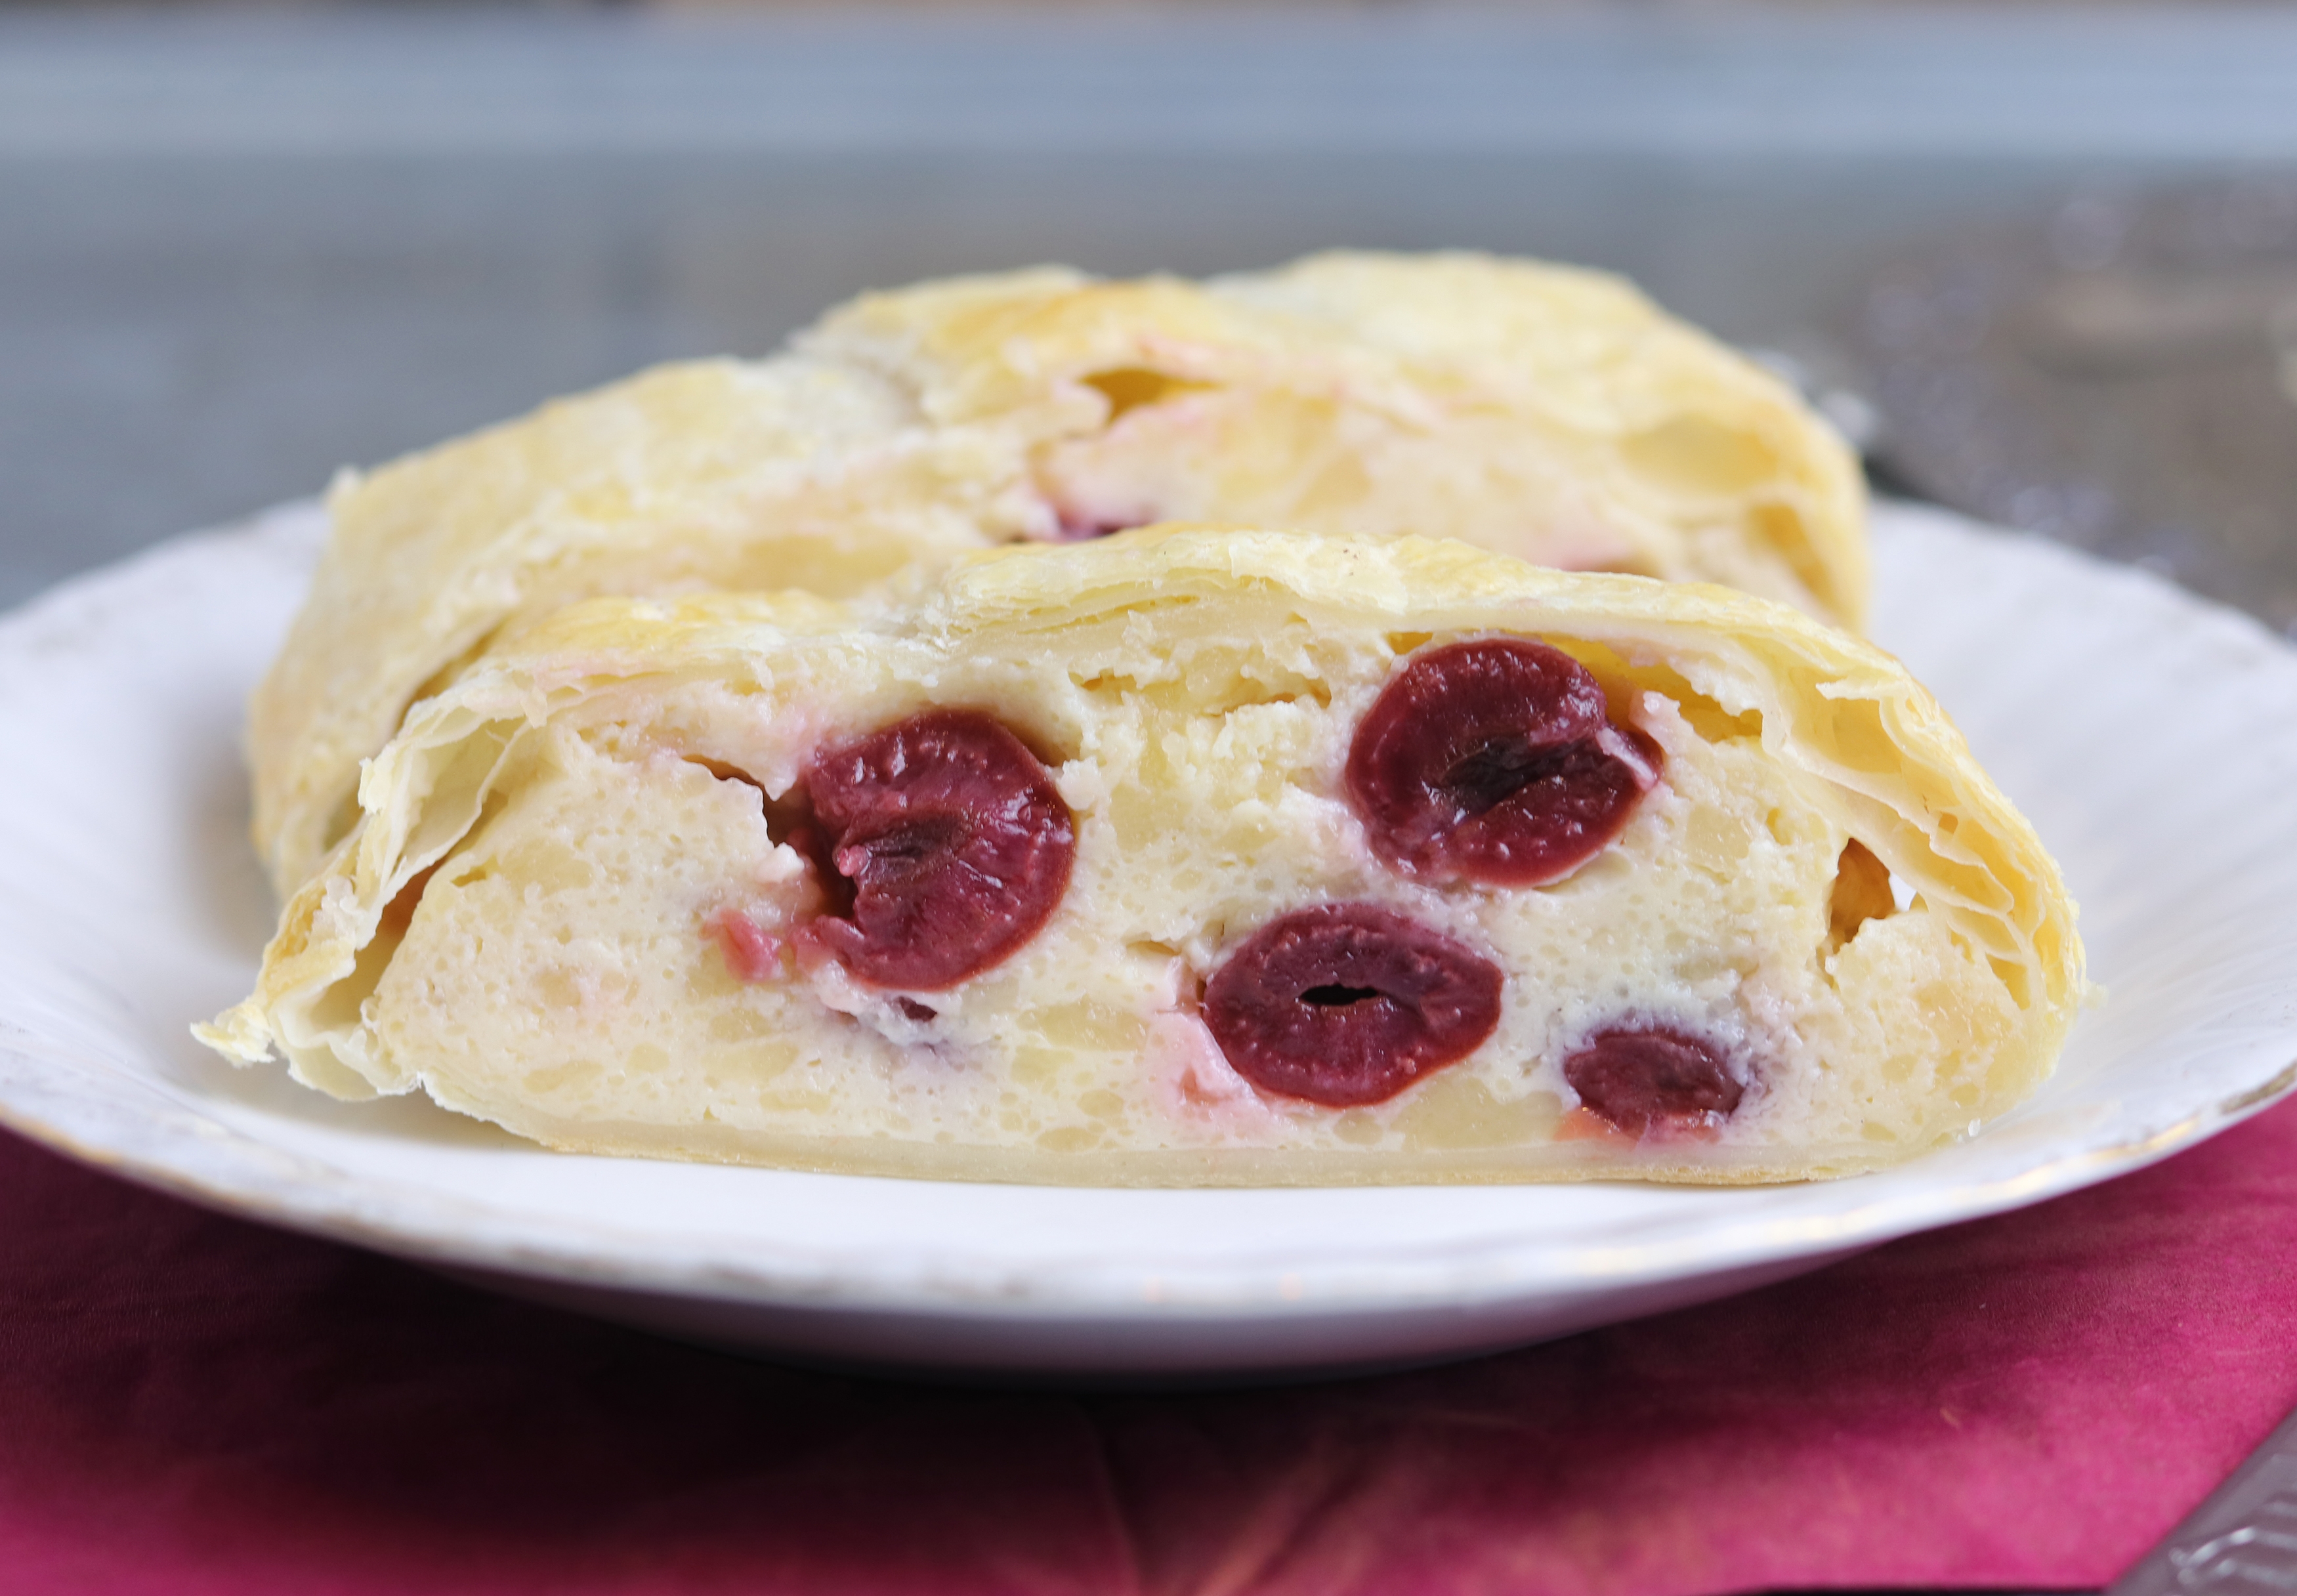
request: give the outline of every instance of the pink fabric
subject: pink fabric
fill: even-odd
[[[1018,1394],[875,1383],[745,1363],[478,1294],[377,1257],[211,1215],[0,1137],[0,1590],[48,1592],[780,1592],[1309,1593],[1535,1592],[1628,1596],[1832,1585],[2095,1586],[2109,1581],[2214,1485],[2297,1398],[2297,1102],[2149,1172],[2021,1213],[1902,1242],[1812,1277],[1728,1302],[1457,1367],[1321,1386],[1184,1396]]]

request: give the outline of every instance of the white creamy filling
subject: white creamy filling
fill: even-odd
[[[1998,1028],[1939,925],[1918,910],[1869,922],[1840,954],[1827,954],[1828,900],[1846,834],[1750,736],[1708,742],[1664,694],[1626,692],[1626,712],[1665,752],[1664,777],[1610,847],[1563,881],[1530,890],[1433,885],[1403,878],[1375,858],[1339,787],[1349,737],[1395,662],[1375,637],[1341,646],[1302,630],[1240,646],[1211,638],[1177,650],[1157,681],[1117,680],[1039,657],[947,659],[827,653],[759,693],[689,685],[649,702],[608,695],[552,726],[546,763],[433,878],[367,1009],[382,1043],[449,1104],[505,1121],[668,1126],[1056,1150],[1232,1147],[1421,1150],[1542,1143],[1589,1131],[1561,1063],[1593,1032],[1625,1024],[1667,1024],[1719,1048],[1749,1090],[1712,1145],[1913,1143],[1936,1136],[1941,1075],[1955,1061],[1907,1024],[1894,1043],[1872,1014],[1877,995],[1968,1013],[1961,1042]],[[947,991],[902,995],[865,988],[833,964],[801,969],[786,950],[798,920],[819,903],[805,861],[769,820],[822,741],[869,730],[934,703],[992,706],[1025,736],[1070,754],[1054,774],[1077,823],[1077,857],[1065,900],[1041,932],[1009,959]],[[1499,1025],[1477,1051],[1381,1104],[1339,1110],[1257,1091],[1229,1068],[1194,1011],[1202,983],[1252,930],[1290,909],[1352,900],[1398,911],[1497,962],[1506,979]],[[731,910],[777,952],[763,979],[747,979],[722,930]]]

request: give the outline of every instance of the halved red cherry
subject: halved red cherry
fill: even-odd
[[[1639,731],[1610,723],[1601,687],[1585,669],[1560,649],[1526,640],[1501,638],[1463,642],[1421,651],[1394,675],[1357,728],[1344,774],[1346,794],[1379,857],[1401,872],[1439,881],[1461,880],[1503,886],[1538,885],[1568,876],[1615,838],[1659,775],[1662,760],[1657,745]]]
[[[1244,1079],[1263,1090],[1338,1108],[1385,1101],[1425,1074],[1467,1057],[1490,1035],[1499,1020],[1503,981],[1498,966],[1449,937],[1387,909],[1363,903],[1339,903],[1292,911],[1260,928],[1236,950],[1206,983],[1203,1018],[1229,1063]]]
[[[1563,1074],[1585,1107],[1619,1130],[1639,1137],[1654,1130],[1694,1130],[1712,1127],[1736,1112],[1746,1085],[1733,1072],[1724,1053],[1710,1042],[1670,1026],[1618,1027],[1595,1033],[1563,1063]]]
[[[998,964],[1027,942],[1048,921],[1066,890],[1074,851],[1074,825],[1045,767],[1008,728],[982,711],[933,710],[815,755],[804,781],[817,830],[811,843],[833,897],[851,894],[844,910],[807,920],[796,931],[800,942],[837,958],[857,980],[876,986],[918,991],[943,990]]]

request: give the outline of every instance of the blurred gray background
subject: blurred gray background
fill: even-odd
[[[1487,247],[1615,267],[1723,336],[1783,356],[1849,420],[1881,412],[1873,440],[1887,481],[2161,567],[2289,627],[2297,621],[2297,352],[2276,366],[2274,317],[2297,296],[2297,12],[2187,7],[1357,10],[720,14],[606,11],[0,12],[0,605],[160,538],[317,490],[339,465],[375,461],[667,357],[770,349],[786,331],[860,287],[1053,259],[1106,272],[1253,267],[1327,245]],[[2069,274],[2122,293],[2123,324],[2050,299]],[[2159,444],[2159,419],[2205,413],[2202,437]]]

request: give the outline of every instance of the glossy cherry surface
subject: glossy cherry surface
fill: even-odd
[[[1418,1078],[1471,1053],[1494,1030],[1501,1010],[1502,975],[1496,965],[1448,936],[1383,908],[1343,902],[1292,911],[1260,928],[1232,954],[1206,984],[1204,1018],[1231,1065],[1256,1089],[1335,1107],[1376,1103],[1395,1096]]]
[[[845,909],[810,919],[798,929],[800,940],[838,958],[859,981],[881,987],[927,991],[949,987],[996,965],[1023,946],[1049,920],[1066,890],[1074,851],[1074,823],[1042,762],[1008,728],[987,712],[940,708],[816,754],[804,783],[817,828],[812,842],[832,899],[848,899]]]
[[[1672,1026],[1619,1027],[1595,1033],[1564,1063],[1563,1074],[1585,1107],[1619,1130],[1638,1136],[1655,1129],[1692,1129],[1714,1126],[1735,1112],[1744,1094],[1744,1084],[1733,1074],[1723,1052],[1710,1042]]]
[[[1583,666],[1558,648],[1521,639],[1492,638],[1448,645],[1416,653],[1390,679],[1356,728],[1345,771],[1346,792],[1379,858],[1403,873],[1428,879],[1516,886],[1550,883],[1577,869],[1614,839],[1660,774],[1661,753],[1648,736],[1609,721],[1602,688]]]

